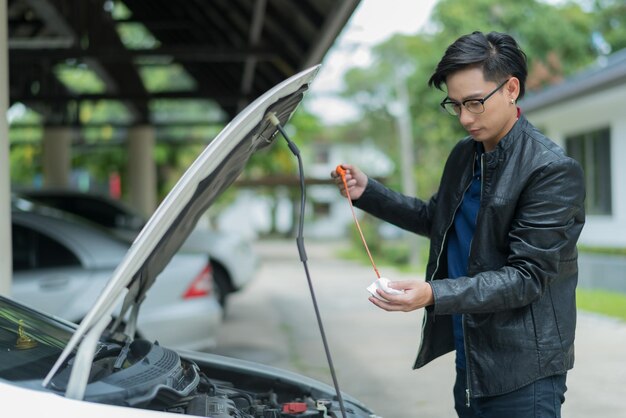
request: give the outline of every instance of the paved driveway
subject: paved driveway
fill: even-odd
[[[338,245],[307,240],[306,244],[309,266],[319,307],[341,389],[363,401],[379,415],[386,418],[431,417],[454,417],[451,392],[454,376],[453,354],[449,354],[416,371],[411,369],[420,339],[421,313],[389,313],[379,310],[368,302],[365,288],[374,278],[372,268],[333,257]],[[227,318],[219,332],[216,352],[289,369],[332,384],[303,268],[298,257],[295,241],[262,241],[256,244],[262,259],[261,270],[253,283],[241,293],[232,295]],[[583,313],[579,314],[576,367],[569,375],[563,416],[573,418],[594,417],[613,418],[626,417],[626,324],[603,317]],[[381,266],[381,274],[395,280],[411,277]]]

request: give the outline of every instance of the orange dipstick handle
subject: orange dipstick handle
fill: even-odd
[[[354,220],[362,242],[365,248],[374,270],[377,278],[381,277],[379,272],[375,264],[363,234],[359,223],[355,213],[351,198],[349,192],[347,182],[345,177],[346,173],[345,169],[341,165],[337,165],[336,171],[341,177],[346,193],[346,197],[347,197],[352,214]]]

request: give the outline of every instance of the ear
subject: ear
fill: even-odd
[[[511,99],[515,101],[518,99],[520,92],[520,83],[518,78],[516,77],[511,77],[505,88],[507,96]]]

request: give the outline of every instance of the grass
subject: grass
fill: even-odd
[[[622,256],[626,256],[626,248],[620,247],[605,247],[589,246],[579,245],[578,248],[579,252],[583,253],[587,253],[609,255]]]
[[[626,294],[613,292],[602,290],[577,289],[577,307],[581,310],[592,312],[620,319],[621,320],[626,321]]]

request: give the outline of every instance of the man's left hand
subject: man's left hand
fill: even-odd
[[[397,311],[408,312],[428,306],[434,303],[432,288],[429,284],[423,281],[413,280],[407,280],[405,281],[392,281],[387,285],[391,288],[404,291],[404,294],[394,294],[388,293],[380,289],[377,289],[378,294],[383,298],[387,300],[387,302],[372,296],[369,297],[370,302],[382,309],[388,311]]]

